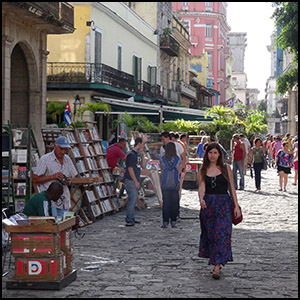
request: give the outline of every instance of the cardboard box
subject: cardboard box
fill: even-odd
[[[52,257],[60,254],[61,248],[60,233],[11,233],[11,252],[14,257]]]
[[[36,281],[60,281],[64,277],[63,268],[63,257],[64,256],[60,255],[52,258],[15,258],[15,280]]]

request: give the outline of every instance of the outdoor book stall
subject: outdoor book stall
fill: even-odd
[[[28,219],[17,215],[13,219],[9,218],[5,226],[5,231],[10,235],[11,243],[11,253],[15,260],[14,277],[6,282],[6,289],[51,289],[60,290],[67,285],[76,279],[76,270],[72,267],[73,255],[73,245],[71,239],[71,231],[76,222],[74,217],[65,220],[56,224],[56,217],[29,217]]]

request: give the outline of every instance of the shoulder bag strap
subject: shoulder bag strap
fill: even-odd
[[[230,178],[228,173],[228,169],[226,168],[228,168],[228,164],[225,164],[226,175],[229,181],[228,182],[228,187],[230,194],[230,195],[233,201],[233,198],[234,200],[231,188]]]

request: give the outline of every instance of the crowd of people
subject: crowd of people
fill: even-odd
[[[279,191],[287,191],[288,176],[294,166],[295,173],[293,185],[297,185],[298,179],[298,133],[294,138],[289,134],[274,137],[268,134],[265,139],[258,137],[248,140],[243,134],[235,134],[231,137],[233,142],[232,167],[227,163],[228,154],[219,142],[212,142],[203,131],[201,140],[197,148],[196,155],[203,158],[203,162],[198,174],[198,192],[200,207],[200,220],[201,232],[198,257],[208,258],[214,268],[211,272],[214,279],[219,279],[221,267],[232,260],[231,242],[232,224],[232,217],[241,217],[241,212],[238,202],[236,190],[245,190],[245,176],[247,169],[253,166],[255,177],[255,186],[258,193],[261,189],[261,170],[268,168],[276,168],[279,176]],[[40,192],[27,202],[24,211],[27,215],[62,216],[70,207],[70,193],[68,187],[71,181],[78,173],[67,153],[70,146],[68,140],[62,136],[56,139],[53,151],[42,156],[39,161],[32,178],[34,184],[39,186]],[[185,171],[185,166],[188,159],[187,134],[180,135],[168,132],[164,132],[160,135],[161,143],[159,158],[161,174],[161,189],[163,197],[162,214],[162,228],[168,228],[169,223],[173,229],[180,218],[180,200]],[[138,192],[141,187],[140,182],[141,170],[146,168],[146,158],[144,154],[145,139],[137,136],[131,150],[125,155],[126,140],[121,138],[110,146],[107,151],[107,161],[111,170],[119,166],[119,160],[125,160],[124,186],[127,192],[128,199],[126,207],[125,226],[131,226],[140,223],[135,217],[134,212],[138,197]],[[238,172],[240,177],[238,182]]]

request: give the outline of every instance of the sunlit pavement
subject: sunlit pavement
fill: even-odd
[[[228,263],[221,271],[221,279],[217,281],[211,278],[209,271],[213,268],[208,265],[208,260],[197,257],[200,232],[199,219],[199,206],[197,190],[183,190],[181,204],[181,221],[176,228],[161,229],[161,210],[155,197],[147,198],[148,209],[140,211],[136,210],[136,219],[142,222],[132,227],[125,227],[125,211],[106,217],[87,227],[79,229],[81,233],[85,233],[85,237],[80,240],[73,238],[74,246],[74,266],[77,270],[77,280],[60,291],[6,290],[5,285],[8,275],[2,281],[2,297],[77,298],[89,297],[100,298],[138,298],[161,298],[165,297],[180,298],[217,298],[221,297],[232,298],[298,298],[298,187],[292,186],[293,174],[289,176],[287,192],[278,192],[278,178],[275,168],[262,172],[262,192],[255,192],[254,180],[249,175],[249,169],[245,181],[245,191],[237,191],[239,202],[243,211],[244,221],[233,228],[232,240],[233,262]]]

